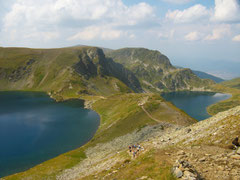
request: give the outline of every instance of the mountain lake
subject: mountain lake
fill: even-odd
[[[207,112],[207,107],[212,104],[214,104],[220,101],[225,100],[231,97],[231,95],[229,94],[218,93],[212,92],[198,92],[182,91],[184,92],[179,92],[163,93],[161,94],[164,99],[171,102],[180,109],[184,111],[189,115],[199,121],[203,120],[207,118],[211,117]]]
[[[99,125],[100,119],[99,115],[96,112],[83,108],[83,101],[79,100],[71,100],[57,103],[46,94],[37,92],[0,92],[0,177],[26,170],[42,162],[57,156],[58,155],[77,148],[89,141],[95,133]]]

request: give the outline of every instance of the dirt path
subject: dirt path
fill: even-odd
[[[164,122],[160,120],[155,118],[144,108],[144,104],[146,104],[148,100],[148,97],[146,97],[142,99],[138,104],[138,106],[140,106],[145,113],[146,113],[149,118],[163,125],[170,126],[168,125],[172,126],[173,124],[166,122]]]
[[[142,109],[147,115],[149,118],[159,123],[164,126],[172,126],[173,124],[166,122],[164,122],[160,120],[155,118],[144,108],[143,104],[138,105],[142,108]]]
[[[143,105],[140,105],[142,109],[148,116],[150,118],[155,121],[162,123],[163,122],[151,116],[151,114],[145,109]]]

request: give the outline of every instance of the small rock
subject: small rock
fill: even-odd
[[[196,176],[196,175],[189,171],[184,171],[184,177],[188,179],[193,178],[197,177]]]
[[[177,178],[181,178],[183,176],[183,172],[178,168],[177,167],[174,171],[174,173]]]
[[[240,155],[232,155],[231,158],[233,159],[240,160]]]
[[[221,171],[225,170],[224,169],[224,167],[220,166],[218,166],[218,170]]]
[[[177,152],[177,155],[185,155],[185,152],[182,150],[181,150]]]
[[[240,149],[239,147],[236,151],[236,153],[240,155]]]
[[[148,178],[148,176],[141,176],[143,177],[139,178],[139,180],[143,180]]]
[[[232,152],[226,155],[228,156],[229,157],[235,154],[236,153]]]
[[[185,131],[188,133],[192,132],[191,131],[191,129],[189,128]]]
[[[207,159],[204,157],[198,160],[201,162],[203,162]]]
[[[225,161],[229,160],[228,159],[227,157],[224,157],[220,160]]]

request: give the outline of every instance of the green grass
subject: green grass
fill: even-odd
[[[111,173],[111,175],[107,177],[109,178],[107,179],[115,179],[124,180],[126,179],[133,180],[146,176],[149,178],[163,180],[176,180],[176,179],[171,172],[171,165],[166,159],[166,157],[163,158],[162,154],[164,153],[155,150],[151,150],[144,154],[140,154],[139,158],[134,159],[130,159],[129,154],[127,158],[125,156],[125,161],[117,163],[116,165],[109,170],[105,170],[97,174],[99,178],[103,177]],[[88,179],[86,180],[94,179],[94,177],[92,176],[88,176],[81,179]],[[112,173],[110,172],[116,171],[117,169],[117,173]]]
[[[227,87],[238,89],[240,89],[240,78],[237,78],[227,81],[222,82],[221,84]]]
[[[240,90],[238,89],[232,88],[225,85],[226,83],[217,84],[212,87],[213,90],[217,92],[227,93],[232,95],[232,97],[226,100],[218,102],[218,103],[212,105],[207,108],[208,113],[212,115],[217,114],[219,112],[225,111],[232,108],[240,105]]]

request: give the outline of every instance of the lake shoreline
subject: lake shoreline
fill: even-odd
[[[1,107],[0,116],[0,122],[3,129],[7,125],[11,130],[15,132],[9,136],[7,131],[1,131],[2,136],[5,140],[1,142],[4,148],[0,150],[1,154],[10,154],[0,158],[5,167],[0,167],[1,171],[1,176],[9,175],[25,171],[36,166],[37,165],[54,158],[60,155],[79,148],[91,141],[98,129],[100,124],[100,116],[96,111],[84,108],[84,100],[74,98],[62,101],[57,101],[52,98],[50,98],[46,92],[34,91],[0,91],[1,102],[0,107],[5,106],[5,109]],[[26,153],[12,156],[12,154],[15,148],[11,148],[13,151],[7,151],[7,147],[15,147],[15,142],[21,142],[21,146],[18,147],[18,153]],[[15,141],[5,139],[17,136]],[[25,142],[24,142],[25,137],[32,137]],[[68,142],[63,144],[62,145],[61,141]],[[48,146],[48,141],[52,142]],[[48,140],[41,139],[46,137]],[[18,167],[19,162],[22,165]],[[10,143],[4,144],[5,141]],[[14,102],[14,106],[10,105]],[[18,108],[19,104],[22,108]],[[16,126],[17,130],[13,130]],[[37,155],[39,151],[41,154]],[[11,162],[8,158],[12,159]],[[35,104],[31,104],[32,101]],[[61,108],[58,111],[57,108]],[[37,137],[35,139],[35,133]],[[24,143],[28,143],[25,146]]]
[[[169,101],[182,110],[192,117],[200,121],[204,120],[212,116],[210,115],[208,111],[208,106],[209,107],[213,105],[229,99],[233,96],[232,95],[228,93],[216,92],[207,92],[197,91],[199,92],[193,91],[180,91],[176,92],[162,93],[161,95],[165,100]]]

